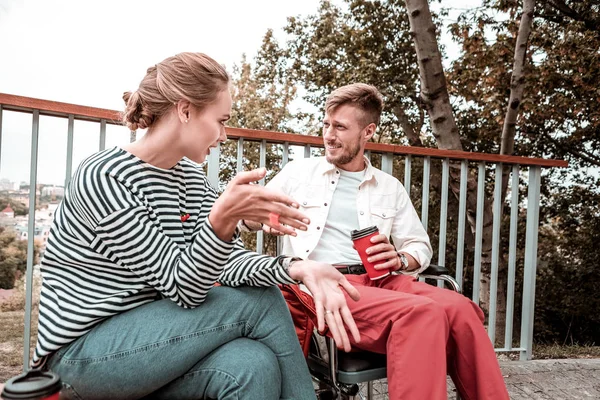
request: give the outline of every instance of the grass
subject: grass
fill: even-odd
[[[590,345],[571,345],[565,346],[557,344],[535,344],[533,350],[534,359],[569,359],[578,358],[583,359],[600,358],[600,346]]]
[[[3,329],[0,329],[0,383],[5,381],[11,377],[22,372],[23,368],[23,353],[24,313],[21,309],[20,311],[8,311],[0,312],[0,325]],[[37,338],[37,307],[32,314],[31,348],[34,348]]]

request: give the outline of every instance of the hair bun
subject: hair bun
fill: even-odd
[[[153,121],[154,117],[144,107],[139,91],[133,92],[124,92],[123,97],[126,106],[122,118],[123,122],[130,130],[134,131],[138,129],[146,129]]]

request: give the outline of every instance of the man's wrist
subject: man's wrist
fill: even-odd
[[[419,265],[417,261],[411,256],[407,256],[407,253],[402,252],[397,250],[397,254],[399,258],[399,264],[400,266],[398,270],[400,272],[413,272],[419,269]],[[413,266],[411,268],[411,261],[415,261]]]

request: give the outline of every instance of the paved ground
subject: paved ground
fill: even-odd
[[[568,360],[545,360],[523,361],[502,361],[501,365],[511,400],[557,400],[600,399],[600,359],[572,359]],[[378,381],[375,386],[375,400],[388,400],[386,381]],[[456,395],[452,384],[449,380],[448,391],[449,399],[454,399]]]
[[[555,400],[600,399],[600,359],[568,359],[564,360],[503,361],[500,362],[511,400]],[[388,400],[386,381],[380,381],[375,384],[375,400]],[[453,399],[457,396],[453,385],[449,379],[448,391],[449,399]]]

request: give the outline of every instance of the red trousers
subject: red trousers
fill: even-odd
[[[508,399],[508,394],[493,347],[483,325],[484,315],[480,308],[468,298],[451,290],[443,289],[418,281],[409,276],[391,276],[371,282],[366,275],[347,275],[348,280],[360,291],[361,299],[357,302],[347,297],[348,304],[361,335],[361,343],[352,343],[354,347],[387,355],[387,364],[389,399],[394,400],[426,400],[447,399],[446,374],[450,374],[460,394],[465,400]]]

